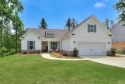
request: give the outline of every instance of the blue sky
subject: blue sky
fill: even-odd
[[[113,6],[116,4],[117,0],[20,0],[22,3],[24,7],[24,9],[23,13],[20,14],[20,16],[24,24],[24,28],[38,28],[38,25],[40,25],[40,22],[42,18],[46,18],[45,19],[48,25],[49,30],[50,29],[64,29],[66,22],[69,17],[72,18],[73,18],[79,23],[86,19],[87,18],[92,15],[94,15],[102,22],[104,22],[106,18],[113,19],[111,20],[116,20],[118,15],[116,10],[114,10]]]

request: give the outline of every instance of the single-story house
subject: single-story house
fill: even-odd
[[[76,48],[79,50],[79,56],[85,56],[106,55],[108,50],[109,52],[111,49],[112,44],[112,40],[113,34],[108,30],[107,29],[95,16],[91,16],[85,20],[78,25],[74,28],[72,30],[68,30],[62,29],[64,30],[56,29],[28,29],[28,30],[24,35],[20,37],[21,41],[21,47],[22,53],[27,51],[32,52],[38,51],[43,52],[57,51],[61,51],[67,53],[65,54],[72,55],[73,53],[73,49]]]
[[[112,42],[112,47],[117,49],[118,50],[124,50],[125,48],[125,26],[123,26],[124,22],[119,22],[113,26],[110,31],[113,33],[114,37],[112,40],[113,44]]]

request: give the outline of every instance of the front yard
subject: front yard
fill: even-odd
[[[111,66],[100,64],[89,61],[63,61],[51,60],[43,59],[40,55],[24,56],[18,56],[14,55],[12,56],[11,56],[0,58],[0,84],[125,84],[125,69]]]

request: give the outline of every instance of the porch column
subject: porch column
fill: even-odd
[[[48,54],[50,50],[50,41],[48,41]]]
[[[60,40],[60,52],[62,49],[62,42]]]

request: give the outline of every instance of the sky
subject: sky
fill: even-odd
[[[45,19],[48,25],[48,29],[64,29],[66,22],[68,18],[73,18],[79,23],[80,23],[90,16],[94,15],[102,22],[104,22],[106,18],[117,21],[117,19],[118,15],[116,10],[114,10],[113,6],[116,4],[117,0],[20,0],[23,6],[24,6],[24,10],[22,14],[21,12],[19,15],[24,24],[24,28],[39,28],[38,25],[40,25],[40,22],[42,18],[46,18]]]

